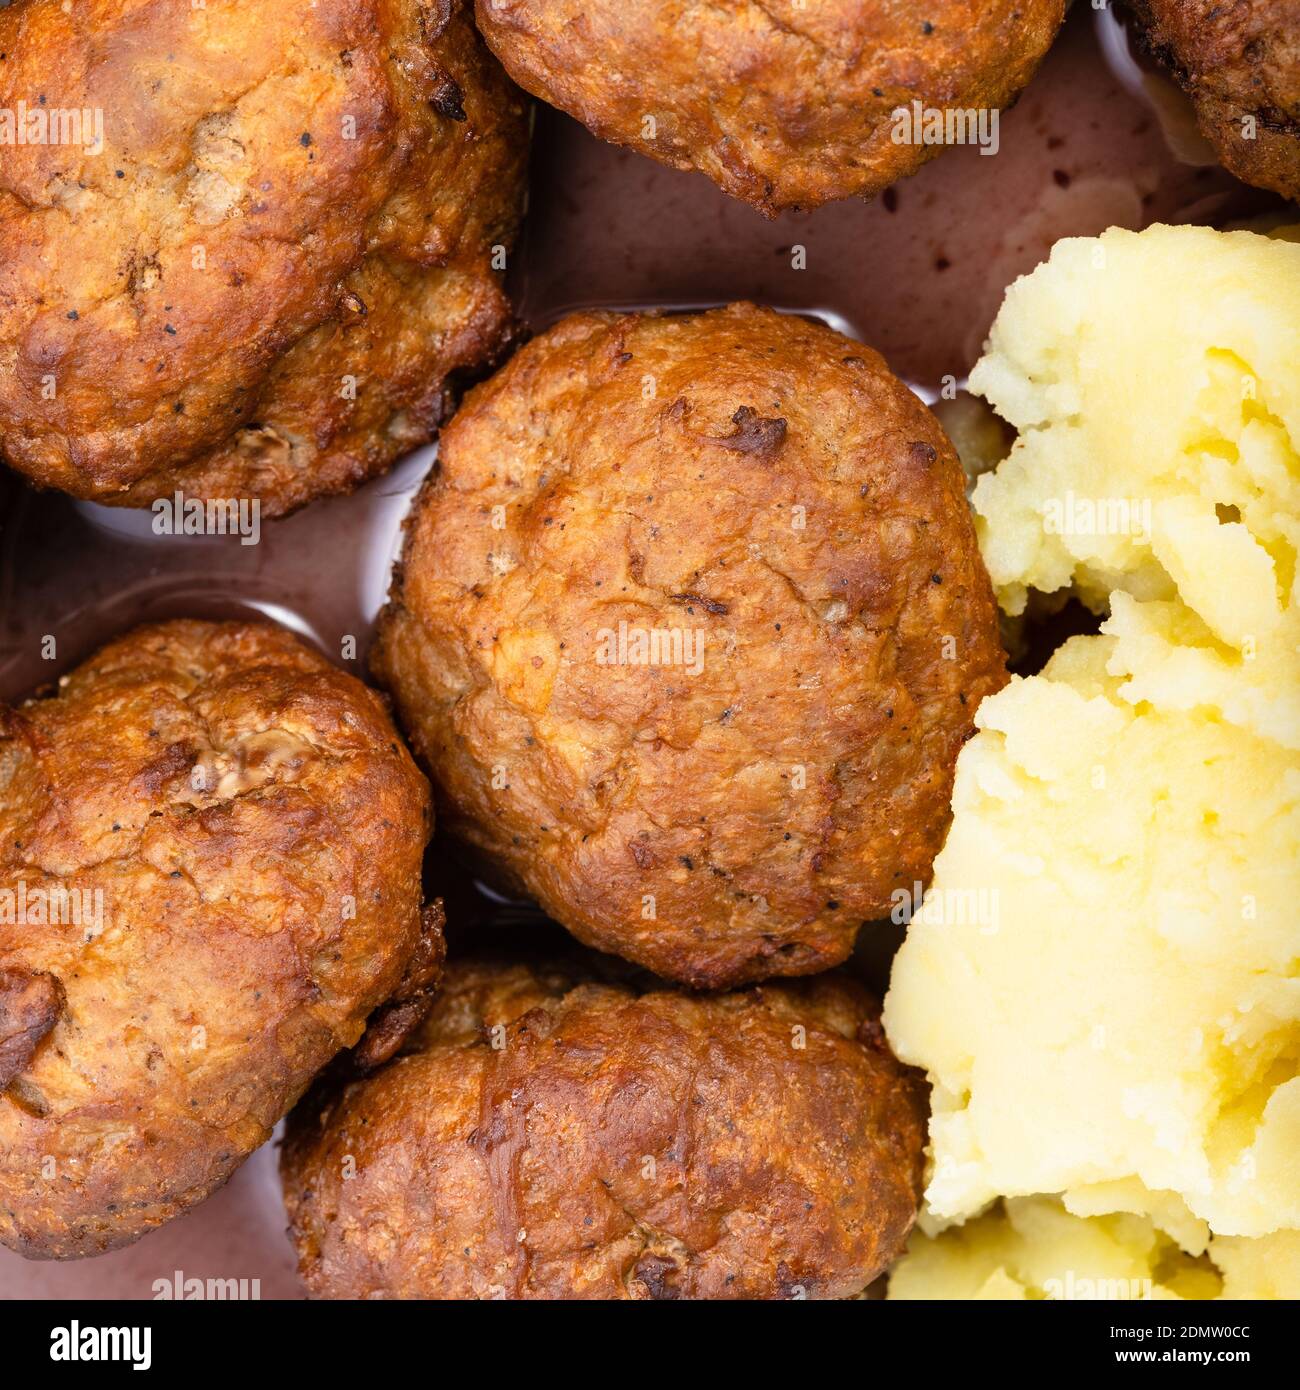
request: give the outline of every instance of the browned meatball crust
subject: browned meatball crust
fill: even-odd
[[[1134,7],[1145,27],[1147,43],[1155,55],[1166,63],[1195,104],[1199,126],[1228,170],[1247,183],[1300,200],[1300,11],[1293,0],[1137,0]]]
[[[313,1296],[340,1298],[836,1298],[856,1294],[900,1252],[919,1205],[926,1112],[921,1082],[888,1053],[870,999],[852,982],[834,976],[713,997],[595,982],[574,962],[546,968],[454,965],[417,1046],[370,1079],[323,1096],[314,1090],[292,1116],[281,1165],[301,1275]]]
[[[467,0],[205,0],[21,0],[0,12],[0,108],[102,112],[102,147],[69,142],[0,147],[0,457],[36,482],[103,502],[140,507],[179,488],[195,498],[259,498],[266,516],[284,513],[317,496],[351,489],[434,435],[456,374],[480,368],[500,351],[513,319],[491,260],[513,235],[520,204],[527,132],[523,102],[474,31]]]
[[[519,85],[583,122],[597,135],[680,169],[700,170],[726,191],[770,215],[791,206],[813,207],[834,199],[875,194],[940,152],[940,145],[896,142],[893,112],[918,100],[924,108],[998,109],[1010,104],[1030,79],[1063,20],[1064,0],[933,0],[888,4],[875,0],[548,0],[477,0],[478,24],[489,44]]]
[[[883,915],[928,872],[947,828],[953,766],[979,700],[1005,680],[994,602],[977,547],[958,460],[934,417],[870,349],[806,320],[743,304],[695,316],[579,314],[535,340],[470,396],[444,435],[440,464],[417,501],[373,659],[440,794],[440,816],[582,940],[679,981],[709,987],[824,969],[847,958],[860,924]]]
[[[57,696],[0,709],[0,1242],[30,1257],[69,1258],[122,1246],[202,1200],[262,1141],[322,1065],[361,1034],[367,1015],[401,987],[412,962],[426,979],[440,962],[440,918],[431,910],[421,928],[421,860],[431,826],[427,784],[401,745],[379,697],[270,624],[181,622],[140,629],[106,647],[61,682]]]

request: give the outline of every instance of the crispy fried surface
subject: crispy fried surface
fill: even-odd
[[[123,1245],[203,1199],[259,1144],[324,1062],[360,1036],[367,1015],[397,987],[420,938],[421,859],[430,830],[428,787],[399,743],[380,698],[279,629],[263,624],[176,622],[141,629],[106,647],[62,682],[58,696],[0,712],[0,1084],[0,1242],[33,1257],[73,1258]],[[421,958],[436,971],[439,943],[426,941]]]
[[[293,1114],[281,1164],[302,1279],[315,1297],[534,1298],[836,1298],[857,1293],[899,1252],[918,1209],[926,1112],[922,1085],[887,1052],[872,1003],[858,986],[837,975],[704,999],[665,989],[596,982],[578,961],[540,967],[455,963],[416,1048],[367,1081],[324,1096],[314,1091]]]
[[[1300,17],[1292,0],[1135,0],[1134,7],[1145,27],[1147,41],[1154,54],[1167,64],[1194,102],[1201,131],[1214,146],[1226,168],[1247,183],[1300,200]]]
[[[674,979],[709,987],[823,969],[847,958],[860,923],[888,914],[895,892],[926,878],[946,828],[953,766],[979,700],[1005,680],[994,606],[965,499],[960,465],[935,419],[868,348],[802,320],[743,305],[697,316],[576,315],[525,347],[499,375],[474,391],[443,437],[441,464],[415,506],[390,605],[382,616],[374,662],[439,790],[445,825],[486,853],[580,939]],[[699,663],[632,664],[631,634],[653,630],[692,644]],[[624,663],[616,647],[619,631],[630,634]]]
[[[72,144],[6,146],[0,159],[0,455],[36,482],[105,502],[141,507],[181,486],[192,497],[260,498],[266,515],[280,514],[320,495],[349,490],[432,436],[447,409],[451,378],[492,360],[509,334],[512,313],[489,263],[492,245],[511,241],[519,210],[526,142],[524,104],[474,32],[465,0],[286,0],[253,6],[233,0],[73,0],[22,0],[0,13],[0,105],[103,111],[103,153]]]
[[[1064,0],[935,0],[886,5],[876,0],[657,0],[476,0],[478,24],[489,44],[519,85],[584,122],[597,135],[681,169],[700,169],[730,194],[770,215],[790,206],[813,207],[833,199],[875,194],[937,154],[941,146],[894,143],[892,112],[917,100],[927,107],[1000,108],[1010,103],[1029,80],[1062,22]]]

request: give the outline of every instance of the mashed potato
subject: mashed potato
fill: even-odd
[[[1005,608],[1022,611],[1030,590],[1074,590],[1108,616],[1100,635],[1067,642],[1039,676],[1017,680],[979,708],[979,731],[958,760],[953,824],[930,890],[895,964],[884,1020],[896,1053],[927,1070],[934,1087],[932,1161],[923,1226],[930,1233],[977,1216],[998,1198],[1059,1194],[1061,1203],[1008,1204],[970,1229],[918,1247],[899,1269],[902,1288],[934,1268],[972,1288],[1020,1286],[1036,1297],[1059,1242],[1094,1242],[1123,1251],[1104,1267],[1164,1269],[1166,1236],[1196,1260],[1209,1248],[1219,1274],[1201,1264],[1155,1282],[1181,1295],[1183,1274],[1261,1288],[1274,1279],[1260,1250],[1284,1250],[1294,1269],[1300,1209],[1300,631],[1295,562],[1300,529],[1300,246],[1247,233],[1159,227],[1058,243],[1049,262],[1011,288],[972,382],[1021,433],[1008,459],[978,480],[974,496],[986,559]]]
[[[1130,698],[1132,652],[1152,625],[1169,642],[1172,605],[1142,605],[1119,593],[1104,636],[1070,640],[1038,677],[1018,680],[980,706],[979,732],[958,759],[953,824],[930,891],[895,962],[884,1019],[896,1053],[929,1071],[934,1090],[931,1134],[935,1163],[926,1196],[931,1221],[963,1220],[998,1196],[1064,1192],[1071,1209],[1148,1212],[1192,1249],[1203,1248],[1207,1230],[1255,1236],[1300,1223],[1300,981],[1296,974],[1300,831],[1300,755],[1204,706],[1187,709]]]
[[[1011,453],[998,469],[980,478],[973,496],[985,558],[1004,609],[1018,614],[1030,588],[1049,592],[1073,583],[1084,598],[1103,609],[1115,588],[1145,599],[1178,598],[1205,622],[1215,640],[1234,648],[1275,628],[1289,599],[1300,536],[1300,480],[1295,451],[1300,435],[1300,245],[1247,232],[1223,233],[1204,228],[1155,226],[1140,234],[1115,229],[1098,238],[1059,241],[1047,262],[1011,286],[969,385],[1021,433]]]
[[[1052,1198],[1018,1198],[935,1239],[915,1232],[907,1254],[891,1274],[888,1295],[891,1299],[1091,1300],[1300,1298],[1300,1232],[1282,1232],[1256,1239],[1216,1237],[1204,1258],[1187,1255],[1148,1219],[1125,1214],[1087,1219],[1069,1214]]]

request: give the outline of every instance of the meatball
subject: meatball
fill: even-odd
[[[0,457],[35,482],[106,503],[140,507],[180,489],[197,498],[258,498],[267,517],[356,486],[435,433],[458,375],[483,368],[507,342],[513,319],[496,272],[519,215],[527,132],[523,101],[476,35],[466,0],[287,0],[250,6],[242,0],[32,3],[0,8],[0,108],[46,123],[47,143],[5,143],[0,167]]]
[[[414,1048],[365,1081],[308,1097],[291,1117],[281,1171],[302,1276],[312,1296],[340,1298],[840,1298],[860,1292],[901,1250],[919,1205],[926,1112],[923,1086],[888,1053],[872,1002],[856,984],[834,976],[713,997],[695,997],[656,985],[611,983],[574,961],[541,967],[456,963]]]
[[[954,763],[980,699],[1005,681],[995,608],[953,450],[933,416],[870,349],[809,321],[742,304],[694,316],[578,314],[532,342],[470,396],[444,435],[440,463],[418,497],[372,659],[435,782],[446,826],[487,858],[503,887],[524,891],[586,943],[626,957],[668,978],[711,989],[775,975],[814,973],[845,960],[861,923],[886,915],[926,877],[946,829]]]
[[[1300,200],[1300,23],[1293,3],[1283,0],[1136,0],[1135,7],[1151,52],[1166,64],[1194,102],[1200,129],[1214,147],[1225,167],[1244,182]]]
[[[729,194],[771,216],[790,206],[810,208],[835,199],[876,194],[938,153],[940,145],[911,139],[895,112],[969,112],[994,111],[1009,104],[1027,84],[1061,24],[1065,0],[940,0],[886,4],[876,0],[739,0],[639,3],[622,0],[477,0],[478,24],[490,46],[519,85],[586,124],[595,134],[677,168],[702,171]],[[971,138],[967,125],[953,125],[954,138]]]
[[[380,698],[270,624],[181,622],[143,628],[111,644],[62,681],[56,696],[0,710],[0,1242],[32,1258],[71,1258],[120,1247],[203,1200],[260,1144],[324,1063],[360,1037],[368,1015],[393,994],[409,1009],[415,969],[427,981],[440,962],[439,912],[421,913],[421,861],[431,827],[428,786],[399,742]]]

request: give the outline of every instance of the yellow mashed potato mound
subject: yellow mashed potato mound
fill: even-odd
[[[1049,592],[1074,584],[1083,598],[1104,609],[1114,588],[1155,600],[1177,597],[1204,621],[1214,639],[1236,649],[1276,625],[1290,593],[1300,538],[1300,482],[1295,451],[1300,435],[1300,245],[1247,232],[1221,233],[1208,228],[1153,226],[1140,234],[1114,229],[1099,237],[1057,242],[1048,261],[1010,287],[969,386],[1020,432],[1009,458],[978,481],[973,496],[984,556],[1004,609],[1020,613],[1030,588]]]
[[[1205,1257],[1191,1257],[1146,1218],[1129,1215],[1083,1218],[1069,1214],[1055,1198],[1010,1198],[1003,1206],[936,1239],[914,1232],[908,1252],[889,1279],[889,1299],[1033,1300],[1300,1299],[1300,1232],[1282,1232],[1259,1238],[1215,1237]]]
[[[1118,1250],[1108,1264],[1181,1296],[1294,1284],[1300,1211],[1300,612],[1295,585],[1300,519],[1300,245],[1243,232],[1157,227],[1058,243],[1049,261],[1011,288],[971,382],[1020,433],[1008,458],[978,480],[973,496],[984,553],[1004,608],[1021,612],[1031,591],[1073,590],[1107,617],[1100,636],[1071,639],[1041,672],[985,700],[956,770],[953,824],[930,889],[895,962],[884,1022],[896,1053],[927,1071],[933,1085],[932,1162],[918,1242],[894,1275],[902,1290],[934,1280],[1040,1295],[1060,1248]],[[1183,1268],[1167,1257],[1172,1242],[1188,1256]]]

